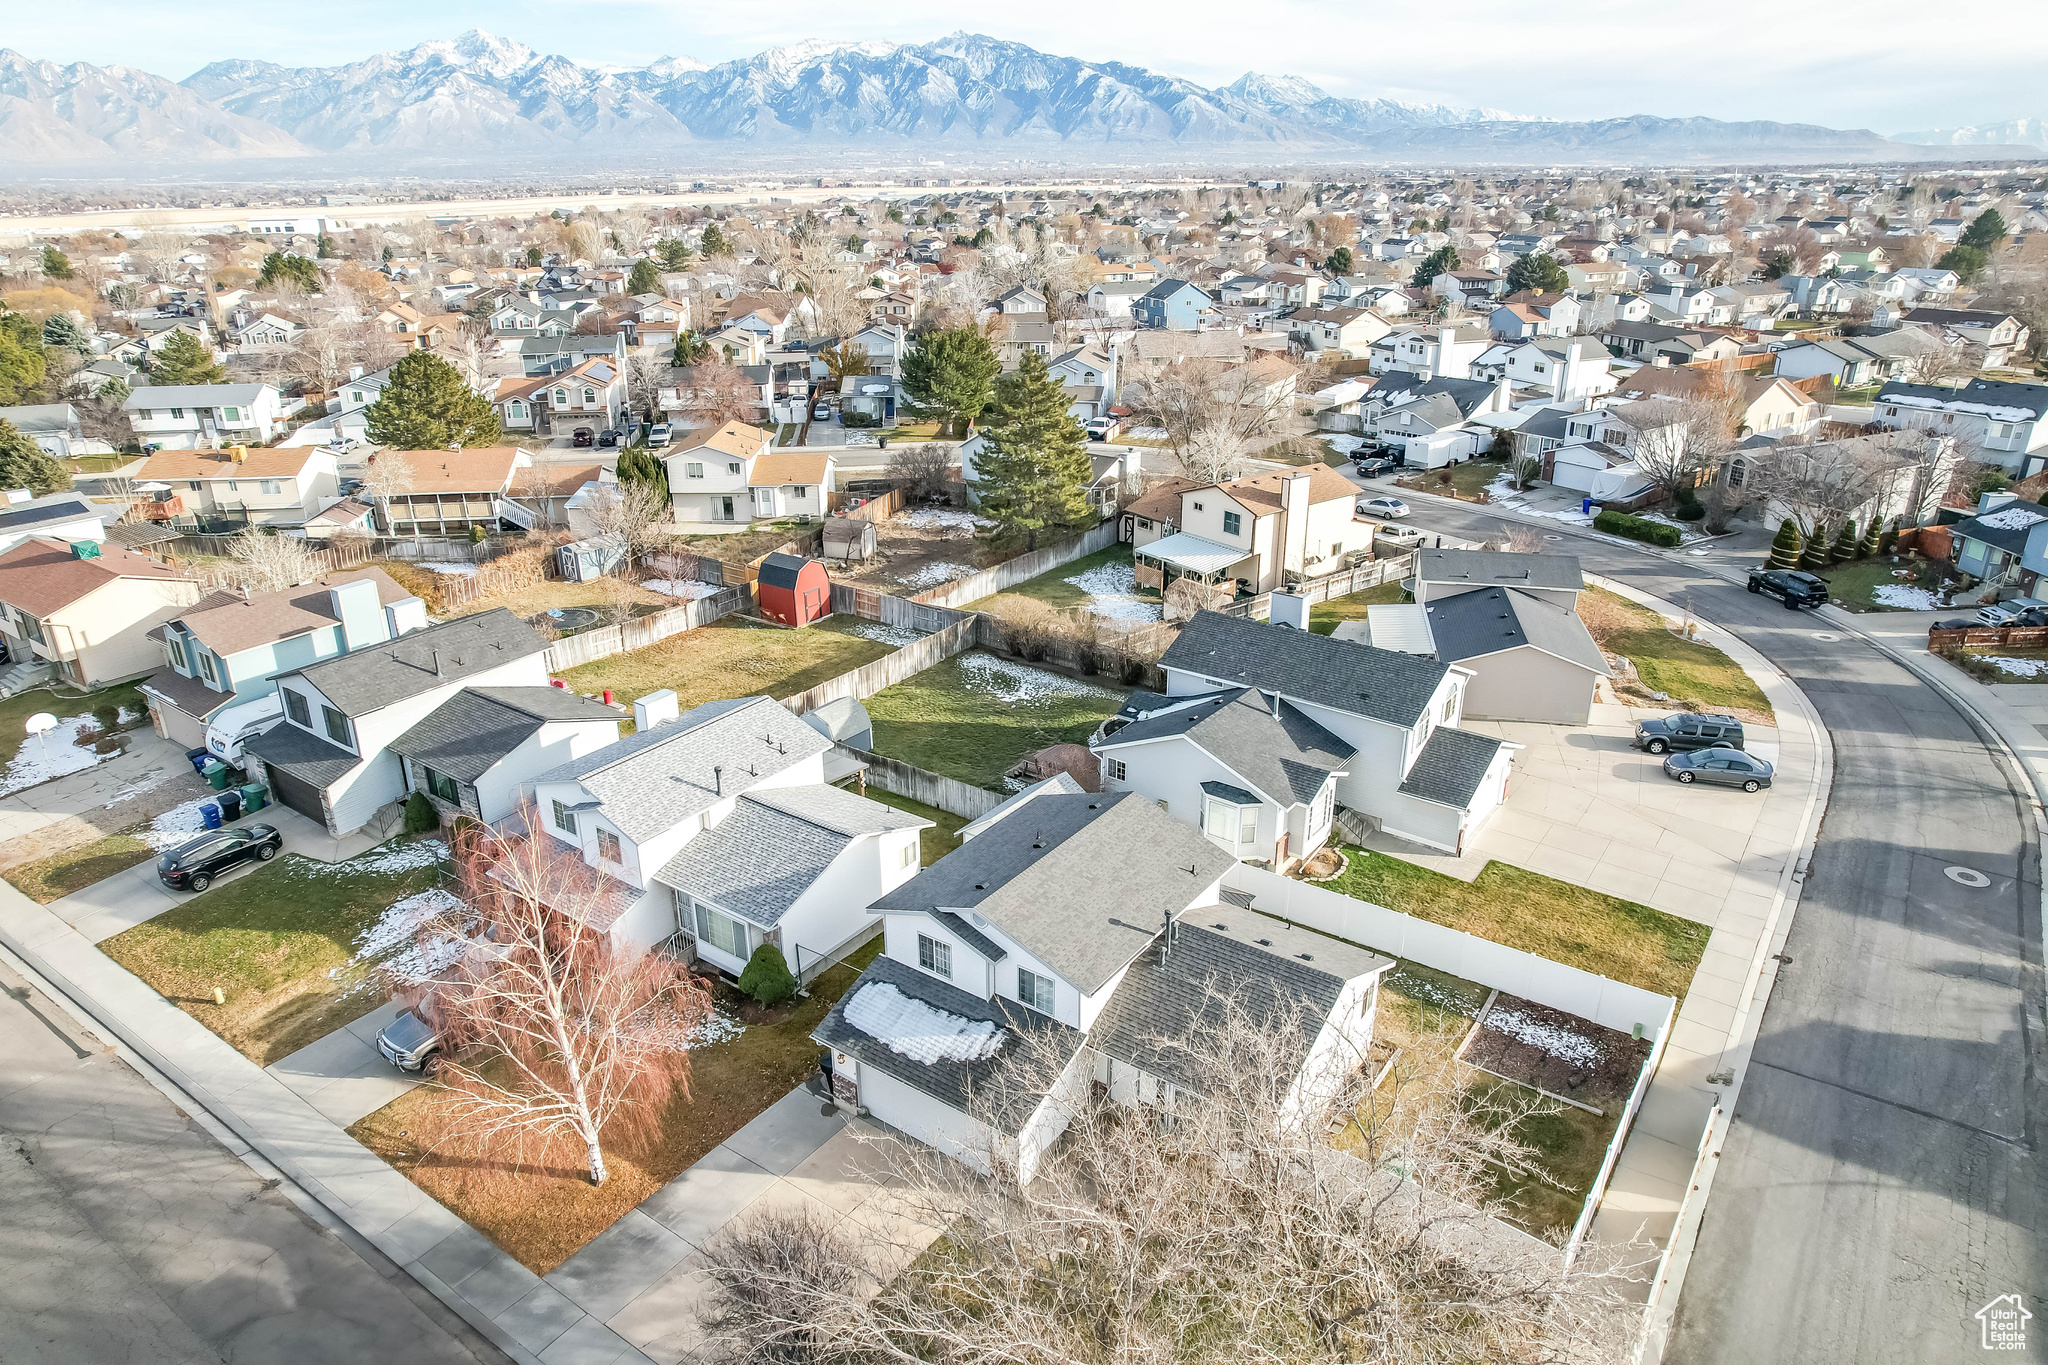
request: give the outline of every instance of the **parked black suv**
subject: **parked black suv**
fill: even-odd
[[[1362,457],[1354,460],[1354,467],[1362,478],[1380,477],[1401,467],[1393,458],[1386,456]]]
[[[258,824],[236,829],[215,830],[188,841],[165,853],[158,860],[159,878],[166,886],[178,890],[205,891],[218,876],[247,860],[270,861],[281,848],[282,836],[274,827]]]
[[[1777,597],[1789,609],[1823,606],[1829,599],[1829,588],[1825,581],[1811,574],[1792,570],[1751,570],[1748,580],[1748,591]]]
[[[1730,716],[1706,713],[1679,713],[1669,717],[1646,719],[1638,722],[1633,742],[1635,746],[1653,754],[1701,749],[1718,746],[1742,749],[1745,741],[1742,722]]]

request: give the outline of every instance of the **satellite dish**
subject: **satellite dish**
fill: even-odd
[[[42,712],[30,716],[25,724],[26,732],[32,735],[40,735],[56,727],[58,723],[57,718],[50,713]]]

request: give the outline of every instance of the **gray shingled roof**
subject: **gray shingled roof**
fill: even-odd
[[[474,782],[549,721],[620,721],[619,712],[561,688],[538,687],[463,688],[387,746],[392,750],[460,780]]]
[[[935,910],[928,912],[952,933],[990,963],[1001,962],[1007,955],[1007,951],[999,944],[980,931],[963,916],[953,911]]]
[[[1044,795],[1076,795],[1085,793],[1085,789],[1067,772],[1058,772],[1052,776],[1024,788],[975,820],[964,826],[957,832],[962,840],[970,839],[1031,800]]]
[[[1260,792],[1281,805],[1313,802],[1333,772],[1344,771],[1357,749],[1282,700],[1275,711],[1269,694],[1245,687],[1196,698],[1172,699],[1182,704],[1125,725],[1099,747],[1104,751],[1164,739],[1187,738]]]
[[[363,761],[355,755],[287,722],[245,742],[245,750],[324,791]]]
[[[1398,792],[1461,810],[1468,808],[1501,746],[1500,739],[1446,726],[1437,726],[1417,756]]]
[[[1031,1039],[1034,1059],[1050,1052],[1049,1060],[1063,1067],[1088,1039],[1085,1033],[1003,997],[983,999],[894,959],[878,957],[822,1020],[811,1037],[963,1113],[977,1110],[1013,1137],[1021,1130],[1045,1096],[996,1082],[1025,1039]],[[1011,1037],[992,1056],[972,1063],[949,1059],[927,1064],[902,1055],[844,1020],[844,1009],[869,984],[890,984],[906,995],[941,1010],[973,1020],[992,1022]]]
[[[855,838],[743,796],[725,820],[692,838],[656,875],[659,880],[719,906],[764,928],[773,928],[792,904],[820,878]],[[834,945],[811,945],[821,951]]]
[[[450,621],[278,675],[303,677],[348,716],[355,717],[546,650],[548,644],[508,609],[499,608]]]
[[[1612,676],[1604,656],[1580,618],[1562,605],[1515,588],[1495,588],[1435,598],[1426,607],[1438,659],[1454,663],[1528,645],[1586,669],[1598,676]]]
[[[901,911],[962,910],[976,913],[1084,993],[1095,991],[1142,950],[1169,914],[1179,914],[1235,861],[1190,825],[1175,819],[1136,793],[1039,797],[873,903],[877,909]]]
[[[1157,941],[1135,960],[1090,1030],[1089,1043],[1104,1054],[1193,1090],[1199,1087],[1189,1053],[1173,1044],[1223,1020],[1226,1006],[1213,987],[1260,1025],[1298,1013],[1300,1027],[1292,1038],[1296,1066],[1305,1061],[1317,1035],[1352,978],[1379,973],[1394,965],[1393,960],[1328,936],[1233,906],[1215,905],[1189,911],[1174,930],[1171,950],[1163,954]]]
[[[1300,630],[1204,611],[1187,624],[1159,661],[1162,667],[1196,674],[1222,682],[1278,690],[1284,696],[1408,728],[1424,713],[1448,669],[1446,664]]]
[[[661,726],[636,734],[539,775],[536,782],[577,781],[602,803],[606,817],[637,842],[656,836],[724,799],[755,787],[762,781],[834,746],[770,697],[745,697],[706,703]]]
[[[1584,588],[1584,575],[1577,556],[1454,549],[1425,549],[1417,551],[1416,572],[1419,582],[1467,585],[1499,585],[1526,588],[1578,591]]]

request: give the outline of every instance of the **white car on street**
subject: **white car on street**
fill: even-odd
[[[1392,497],[1379,497],[1358,500],[1355,510],[1358,515],[1382,518],[1404,518],[1410,515],[1410,510],[1407,504],[1400,499]]]
[[[1427,537],[1427,533],[1420,528],[1395,524],[1388,524],[1376,528],[1373,543],[1405,548],[1421,544]]]

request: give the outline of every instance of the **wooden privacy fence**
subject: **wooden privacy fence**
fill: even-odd
[[[1403,579],[1413,572],[1415,554],[1411,552],[1396,559],[1381,560],[1307,581],[1296,586],[1295,591],[1313,604]],[[1223,614],[1259,620],[1270,620],[1272,594],[1268,592],[1227,604],[1215,609]]]
[[[1112,518],[1074,540],[1025,554],[965,578],[946,583],[917,594],[909,600],[922,604],[951,607],[985,598],[1053,569],[1104,549],[1117,541],[1117,522]]]
[[[939,632],[921,638],[880,659],[832,679],[805,692],[783,700],[783,704],[799,717],[826,703],[844,698],[864,699],[978,644],[981,617],[970,613]]]
[[[625,651],[641,648],[659,641],[708,624],[740,610],[748,603],[748,594],[743,587],[727,587],[714,594],[622,624],[595,628],[553,642],[543,656],[548,673],[554,674]]]
[[[851,519],[867,521],[879,524],[895,515],[903,506],[906,499],[901,488],[891,488],[888,493],[870,499],[856,506],[842,506],[834,510],[834,515]]]
[[[1953,655],[1966,648],[1994,646],[2016,648],[2048,648],[2048,627],[2009,627],[1972,626],[1968,628],[1945,630],[1931,627],[1928,633],[1928,652],[1943,655]]]
[[[842,745],[840,749],[865,765],[865,781],[884,791],[924,803],[971,820],[982,816],[1006,799],[1005,795],[932,772],[883,755]]]
[[[834,614],[847,614],[926,634],[936,633],[975,614],[950,608],[928,605],[858,585],[838,583],[832,585],[831,607]]]

